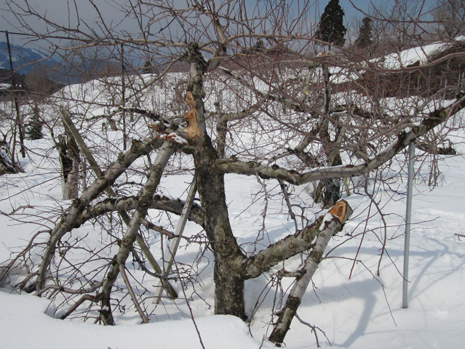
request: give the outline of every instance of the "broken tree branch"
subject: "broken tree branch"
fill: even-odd
[[[338,231],[353,212],[349,205],[342,199],[328,212],[322,221],[316,242],[314,247],[307,258],[304,265],[291,290],[284,306],[278,313],[279,317],[269,338],[272,343],[283,343],[285,337],[290,327],[291,322],[296,314],[303,297],[310,282],[314,274],[323,258],[324,251],[332,236]]]
[[[122,154],[117,159],[100,178],[96,179],[94,183],[86,189],[78,199],[73,200],[72,204],[51,231],[49,243],[43,255],[36,282],[36,290],[39,291],[44,287],[47,276],[47,272],[51,259],[56,247],[56,243],[60,240],[62,236],[71,230],[74,226],[76,220],[92,200],[93,200],[109,186],[139,157],[147,154],[160,146],[162,141],[155,137],[151,137],[141,141],[134,140],[129,150]]]
[[[79,132],[72,121],[68,111],[61,107],[60,113],[65,124],[68,129],[78,144],[85,156],[95,174],[99,179],[102,175],[102,172],[98,164],[82,138]],[[153,269],[158,273],[161,273],[161,269],[140,235],[138,233],[136,240]],[[128,227],[130,223],[130,218],[125,209],[117,209],[118,213]],[[164,284],[167,292],[171,298],[177,298],[177,294],[167,280]],[[105,190],[108,195],[114,197],[117,195],[109,185]]]
[[[133,244],[137,240],[139,228],[142,220],[146,215],[148,210],[148,205],[145,203],[150,200],[159,184],[165,167],[169,159],[175,150],[174,144],[169,141],[165,141],[160,150],[150,172],[148,179],[139,196],[139,202],[126,231],[122,238],[118,252],[108,272],[102,288],[102,308],[101,315],[104,322],[112,325],[115,322],[111,313],[110,299],[112,288],[116,280],[121,267],[124,266],[129,255],[133,248]]]

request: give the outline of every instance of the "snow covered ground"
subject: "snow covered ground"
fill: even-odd
[[[373,202],[354,181],[350,181],[351,195],[344,198],[355,211],[344,228],[330,243],[327,250],[328,254],[313,279],[313,288],[308,289],[298,313],[300,319],[319,328],[316,332],[319,344],[324,348],[444,348],[462,348],[465,336],[465,235],[465,187],[465,168],[463,132],[459,130],[453,140],[459,156],[439,156],[438,185],[432,191],[429,185],[428,165],[416,172],[413,205],[409,284],[409,308],[402,309],[402,277],[404,245],[404,220],[406,208],[406,172],[395,165],[385,173],[393,176],[384,187],[369,185],[367,191],[375,196]],[[270,348],[275,347],[264,340],[270,333],[270,313],[279,307],[283,294],[292,281],[284,278],[279,285],[269,274],[246,282],[246,312],[253,315],[250,325],[232,316],[213,316],[214,286],[212,278],[213,257],[207,249],[200,259],[198,245],[181,246],[176,258],[180,265],[195,262],[199,277],[194,290],[189,282],[186,292],[188,300],[165,301],[155,309],[151,304],[150,324],[142,325],[134,308],[128,306],[124,313],[114,313],[118,327],[98,326],[75,317],[65,321],[57,319],[70,307],[26,294],[15,295],[7,288],[0,289],[1,348],[99,348],[124,349],[155,348]],[[25,246],[32,235],[46,228],[35,223],[44,223],[49,228],[70,203],[61,199],[57,151],[47,139],[27,142],[28,158],[21,162],[26,174],[0,176],[0,263]],[[232,227],[242,248],[249,252],[263,247],[295,231],[294,222],[290,221],[276,182],[235,175],[226,175],[227,199]],[[121,138],[116,132],[104,130],[93,117],[107,112],[101,104],[89,105],[86,98],[103,104],[108,95],[98,91],[99,82],[90,82],[80,90],[78,86],[66,87],[57,98],[68,99],[72,111],[87,118],[81,125],[86,141],[91,143],[99,163],[110,163],[118,155]],[[284,342],[289,349],[316,348],[317,339],[309,327],[295,319]],[[184,173],[162,178],[161,192],[174,198],[183,197],[193,176]],[[313,204],[305,188],[293,188],[292,199],[303,208],[305,216],[311,221],[325,212]],[[91,222],[72,232],[75,238],[85,237],[88,245],[97,245],[104,239]],[[144,96],[147,109],[167,108],[167,91],[155,86],[155,91]],[[137,125],[128,130],[131,139],[145,137],[150,131]],[[149,242],[155,257],[161,258],[159,246],[163,243],[158,236],[150,236]],[[301,262],[301,255],[284,262],[286,270],[296,270]],[[417,170],[421,161],[431,166],[432,158],[417,149]],[[201,232],[199,226],[187,223],[186,236],[195,236]],[[156,283],[155,278],[145,277],[142,285],[152,292]],[[127,267],[135,276],[144,274],[128,260]],[[264,133],[272,141],[264,140],[266,145],[275,148],[276,138]],[[143,182],[135,170],[130,180]],[[104,141],[111,151],[101,153]],[[174,287],[181,295],[182,289],[177,282]],[[49,114],[58,115],[58,108]],[[179,156],[174,162],[183,162]],[[382,251],[383,241],[387,250]]]
[[[379,204],[388,215],[384,217],[388,226],[385,231],[380,219],[372,219],[367,227],[358,226],[374,209],[365,196],[353,194],[346,199],[354,210],[353,218],[332,242],[328,250],[345,240],[345,234],[365,229],[369,232],[364,236],[356,236],[334,251],[321,265],[314,279],[314,290],[308,290],[298,313],[301,319],[318,327],[325,332],[327,339],[318,331],[318,338],[322,347],[365,348],[462,348],[465,336],[465,239],[455,234],[465,234],[464,185],[465,161],[462,156],[442,157],[439,186],[431,191],[420,174],[416,177],[413,204],[413,220],[410,264],[409,309],[402,309],[403,228],[402,223],[405,212],[405,182],[398,181],[399,194],[391,196],[381,193]],[[195,324],[189,316],[171,318],[152,316],[149,325],[138,325],[137,313],[133,312],[132,319],[117,327],[106,327],[74,321],[63,321],[45,314],[53,314],[47,300],[29,295],[13,295],[6,288],[0,291],[2,344],[6,348],[44,347],[89,348],[201,348],[196,324],[205,348],[267,348],[273,345],[262,341],[268,329],[269,314],[275,295],[272,289],[264,300],[262,291],[266,289],[267,277],[263,277],[248,282],[246,287],[248,312],[252,310],[259,299],[264,302],[255,314],[249,331],[246,324],[232,316],[214,316],[204,302],[197,300],[190,302],[195,315]],[[61,195],[57,180],[41,161],[30,175],[8,175],[0,177],[2,196],[10,195],[10,199],[0,201],[0,210],[8,212],[21,202],[40,209],[41,205],[49,205]],[[234,227],[240,240],[247,241],[247,235],[260,221],[260,206],[250,205],[244,212],[243,200],[256,190],[256,179],[227,176],[228,198]],[[25,224],[0,215],[1,261],[9,258],[9,248],[23,247],[30,232]],[[308,327],[295,320],[285,340],[288,348],[315,348],[316,344],[314,335]],[[272,239],[282,236],[292,229],[292,222],[287,221],[277,212],[270,212],[270,221],[275,220],[274,230],[269,228],[267,234]],[[201,293],[208,303],[213,304],[213,287],[207,271]],[[387,238],[387,252],[381,261],[380,276],[375,275],[380,255],[379,239]],[[44,182],[34,195],[23,193],[22,188]],[[178,259],[189,259],[189,250],[180,249]],[[286,269],[298,264],[300,259],[286,261]],[[352,260],[363,240],[356,260],[363,261],[354,264]],[[33,162],[24,161],[25,168],[31,170]],[[169,176],[164,183],[165,188],[170,188]],[[29,146],[36,142],[38,149],[42,141],[30,141]]]
[[[57,320],[45,314],[48,302],[33,296],[28,297],[13,295],[0,291],[0,302],[2,309],[2,314],[0,318],[0,325],[2,329],[2,348],[67,348],[71,349],[86,348],[116,349],[133,348],[201,348],[199,337],[193,322],[188,320],[180,321],[154,323],[143,325],[107,327],[84,323]],[[239,319],[232,316],[211,316],[196,319],[195,322],[205,348],[257,348],[260,344],[248,335],[247,326]]]

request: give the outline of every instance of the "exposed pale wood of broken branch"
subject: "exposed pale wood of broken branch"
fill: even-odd
[[[193,95],[190,91],[186,91],[185,100],[189,107],[189,109],[185,116],[185,120],[188,122],[188,126],[183,130],[188,136],[190,139],[194,139],[198,137],[201,137],[201,133],[198,122],[197,117],[196,103],[194,99]]]
[[[328,213],[334,215],[332,216],[337,216],[342,224],[345,223],[345,222],[352,213],[352,210],[346,201],[342,200],[338,202],[328,211]]]

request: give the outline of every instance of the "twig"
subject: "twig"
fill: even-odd
[[[201,345],[203,349],[205,349],[200,332],[197,326],[193,313],[192,309],[190,306],[187,296],[185,292],[185,288],[183,287],[181,287],[184,297],[185,301],[186,299],[186,304],[189,310],[191,317],[193,323],[195,328]],[[179,272],[179,270],[176,263],[174,263],[175,268],[179,278],[181,281],[181,276]]]
[[[289,196],[287,190],[286,186],[283,181],[284,180],[278,179],[279,184],[283,193],[286,203],[287,204],[290,216],[294,222],[296,230],[296,231],[299,230],[298,225],[295,214],[294,213],[292,210],[292,208]]]
[[[129,280],[125,271],[125,268],[123,264],[119,264],[119,269],[121,276],[122,276],[127,288],[130,295],[136,308],[140,315],[144,323],[148,323],[149,322],[147,318],[141,308],[139,302],[138,302],[131,286]]]
[[[67,311],[64,315],[59,318],[63,320],[65,319],[81,305],[84,301],[89,300],[93,302],[97,302],[99,301],[99,297],[98,296],[94,296],[88,294],[84,295]]]
[[[49,285],[38,291],[33,295],[38,296],[40,297],[45,291],[52,289],[55,290],[58,290],[65,293],[72,294],[79,294],[90,293],[102,286],[103,282],[98,282],[91,286],[90,288],[77,290],[61,286],[55,285]]]
[[[143,262],[133,246],[132,250],[132,253],[134,257],[134,258],[139,265],[143,271],[152,276],[157,278],[169,280],[176,280],[176,278],[172,278],[164,277],[162,273],[161,274],[152,272],[146,268],[144,260]]]
[[[299,317],[298,314],[295,314],[295,317],[303,324],[311,328],[315,335],[316,343],[318,348],[320,348],[319,339],[318,340],[317,330],[319,330],[325,337],[331,347],[332,347],[332,345],[325,332],[318,327],[317,327],[306,322]]]

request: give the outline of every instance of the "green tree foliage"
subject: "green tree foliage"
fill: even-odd
[[[333,44],[337,46],[343,46],[345,42],[346,29],[343,23],[344,12],[339,3],[339,0],[330,0],[323,13],[320,19],[319,26],[315,36],[318,39],[328,43]]]
[[[43,123],[39,115],[39,109],[36,105],[36,107],[34,107],[34,112],[29,122],[27,123],[26,128],[26,134],[28,139],[33,140],[42,139],[43,137],[42,129]]]

